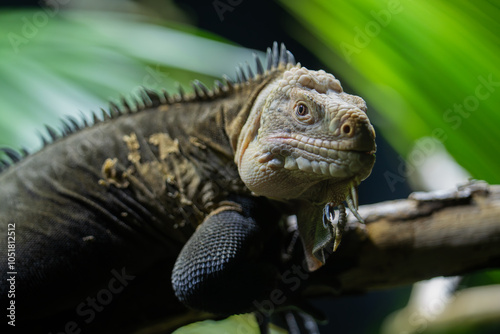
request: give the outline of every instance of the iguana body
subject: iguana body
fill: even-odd
[[[140,111],[131,112],[129,107],[112,109],[105,119],[54,140],[40,151],[24,158],[0,173],[0,228],[2,235],[7,235],[7,226],[15,223],[16,325],[20,327],[38,322],[57,333],[65,328],[51,327],[54,318],[61,327],[73,319],[79,328],[101,322],[103,318],[123,317],[123,323],[106,326],[132,328],[133,318],[146,309],[136,320],[136,324],[174,316],[183,309],[173,294],[191,307],[222,315],[252,311],[252,300],[266,297],[279,280],[283,240],[282,220],[286,215],[297,214],[309,266],[312,270],[320,265],[313,253],[315,239],[307,229],[319,224],[325,203],[340,204],[371,170],[374,160],[374,133],[364,111],[364,102],[359,98],[343,93],[337,80],[330,75],[301,68],[284,48],[279,54],[276,46],[268,55],[268,68],[265,72],[257,61],[257,74],[234,85],[228,81],[212,91],[195,82],[195,95],[173,99],[165,95],[148,94]],[[164,284],[158,290],[162,299],[156,308],[154,290],[149,284]],[[8,285],[1,284],[2,307],[7,307]],[[0,265],[3,283],[9,277],[7,264],[4,260]],[[173,278],[174,292],[171,288],[170,274],[177,258]],[[3,237],[0,242],[2,254],[8,249]],[[88,298],[97,298],[98,307],[92,306]],[[101,292],[106,287],[112,294]]]

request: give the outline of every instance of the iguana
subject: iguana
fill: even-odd
[[[48,126],[50,138],[39,152],[22,156],[11,149],[2,149],[11,161],[4,160],[0,180],[1,305],[4,311],[15,301],[15,329],[25,328],[67,333],[89,328],[96,332],[103,328],[119,328],[120,332],[130,332],[147,323],[159,323],[167,317],[174,318],[187,310],[178,300],[189,308],[221,316],[254,311],[258,301],[267,299],[284,282],[283,273],[290,264],[305,262],[309,271],[315,270],[324,263],[326,251],[338,247],[345,218],[344,200],[357,218],[357,185],[370,174],[375,160],[375,132],[366,114],[366,104],[360,97],[344,93],[338,79],[322,70],[313,71],[301,66],[284,46],[275,44],[267,51],[267,68],[255,55],[255,68],[238,69],[235,83],[227,77],[210,89],[194,80],[192,94],[144,91],[143,99],[134,106],[123,99],[123,107],[112,104],[109,112],[103,111],[101,120],[94,114],[93,122],[69,119],[63,123],[63,136]],[[287,233],[286,216],[297,215],[298,232]],[[294,298],[286,294],[283,304],[291,304]],[[302,244],[292,242],[298,233]]]

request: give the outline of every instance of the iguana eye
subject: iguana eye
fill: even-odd
[[[300,102],[296,104],[295,109],[295,115],[297,120],[302,123],[309,124],[313,123],[313,117],[310,112],[309,108],[305,103],[301,102]]]
[[[309,112],[308,108],[305,104],[301,103],[299,103],[296,107],[296,114],[301,117],[302,117],[306,116]]]

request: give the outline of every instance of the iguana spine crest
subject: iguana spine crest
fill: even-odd
[[[48,136],[39,133],[43,148],[58,140],[78,131],[105,121],[112,120],[124,115],[135,113],[164,105],[171,105],[177,103],[184,103],[214,100],[240,90],[247,84],[264,79],[274,71],[294,66],[297,64],[292,53],[288,51],[283,43],[278,48],[278,43],[274,42],[273,47],[267,49],[266,59],[267,65],[266,71],[257,54],[253,53],[255,64],[255,74],[247,62],[246,73],[242,65],[236,67],[236,80],[234,81],[226,75],[222,76],[223,82],[215,80],[213,88],[209,89],[205,84],[196,79],[191,82],[193,93],[187,95],[181,85],[179,85],[177,94],[171,95],[163,88],[159,93],[144,87],[139,91],[140,97],[139,101],[134,97],[130,97],[130,104],[124,96],[120,97],[121,107],[113,102],[109,102],[108,110],[101,108],[101,116],[96,112],[92,112],[90,123],[82,113],[80,117],[80,124],[73,116],[66,116],[66,119],[60,119],[61,125],[58,131],[49,125],[45,125],[45,129]],[[25,158],[29,153],[24,147],[18,151],[5,147],[0,147],[0,151],[7,157],[0,158],[0,173]]]

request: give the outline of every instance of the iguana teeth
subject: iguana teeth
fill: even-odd
[[[274,158],[268,162],[268,164],[270,167],[279,168],[283,167],[284,163],[281,159],[275,158]]]
[[[273,155],[269,152],[267,152],[258,157],[257,161],[260,163],[265,163],[271,160],[272,156]]]
[[[329,171],[331,176],[336,176],[337,172],[337,168],[336,168],[337,166],[336,165],[332,163],[332,164],[329,165]]]
[[[298,169],[297,163],[295,159],[293,157],[289,156],[287,158],[286,156],[284,168],[290,170],[294,170]]]
[[[347,166],[340,165],[334,164],[336,163],[331,163],[330,166],[330,175],[336,177],[345,177],[350,175],[349,170],[350,169],[345,167]]]
[[[305,158],[301,157],[300,157],[296,159],[299,169],[308,172],[312,172],[312,167],[310,161]]]
[[[311,166],[314,173],[318,174],[322,174],[322,172],[320,168],[319,162],[315,161],[311,161]]]
[[[291,156],[287,156],[285,159],[284,164],[280,159],[280,163],[272,164],[277,167],[283,167],[288,170],[295,170],[299,169],[306,172],[311,172],[317,174],[336,177],[341,177],[346,175],[346,174],[343,168],[339,168],[338,164],[332,163],[328,163],[324,161],[311,161],[303,157],[294,158]],[[271,161],[271,153],[267,153],[262,155],[257,160],[262,163]]]
[[[321,173],[325,175],[329,175],[329,164],[323,161],[321,161],[320,163],[319,161],[320,170],[321,168]]]

